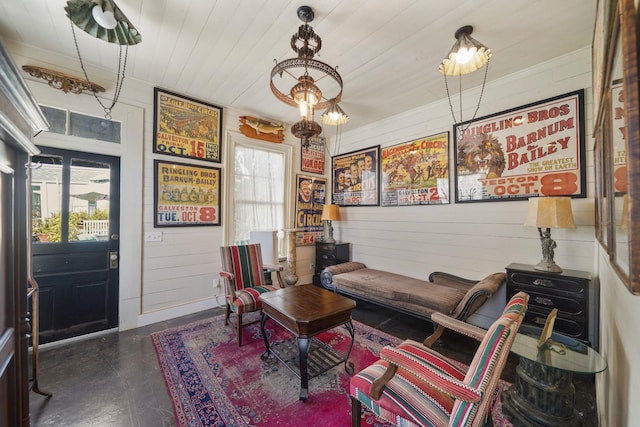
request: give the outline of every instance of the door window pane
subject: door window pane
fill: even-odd
[[[34,156],[32,162],[33,165],[31,169],[32,183],[32,199],[34,202],[32,212],[32,232],[33,240],[43,242],[61,242],[61,214],[62,192],[63,188],[62,183],[62,158],[53,156]]]
[[[80,240],[108,240],[109,230],[110,169],[109,164],[85,160],[71,159],[69,206],[69,241]]]

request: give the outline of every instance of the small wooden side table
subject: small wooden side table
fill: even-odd
[[[266,350],[261,356],[262,361],[273,355],[293,373],[300,378],[300,400],[306,401],[308,397],[308,381],[341,363],[345,363],[345,370],[351,375],[354,371],[354,366],[348,359],[354,343],[354,329],[351,318],[351,314],[356,305],[355,301],[313,285],[299,285],[265,293],[260,296],[263,307],[261,328]],[[330,346],[316,339],[310,340],[316,335],[344,324],[351,335],[351,341],[347,354],[341,354]],[[264,327],[268,316],[292,333],[295,339],[282,342],[269,343]],[[295,352],[295,341],[297,341],[297,356],[290,353]],[[314,362],[309,369],[309,358]]]

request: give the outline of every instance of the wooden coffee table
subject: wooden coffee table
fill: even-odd
[[[300,379],[300,400],[306,401],[308,396],[308,380],[344,362],[346,372],[350,374],[354,373],[354,366],[348,359],[354,343],[354,329],[351,319],[351,313],[356,305],[355,301],[313,285],[299,285],[265,293],[260,296],[263,306],[261,329],[266,349],[261,359],[266,361],[272,354]],[[328,345],[313,337],[318,334],[344,324],[351,335],[351,342],[347,354],[342,354]],[[270,344],[264,328],[268,316],[295,335],[291,339]]]

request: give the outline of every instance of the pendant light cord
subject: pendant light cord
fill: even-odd
[[[106,107],[98,96],[95,89],[91,89],[92,94],[102,107],[105,113],[105,117],[108,121],[112,119],[111,112],[118,101],[125,77],[125,72],[128,53],[128,45],[126,45],[123,59],[123,52],[122,45],[119,44],[119,56],[118,67],[114,98],[110,106]],[[86,80],[91,88],[91,83],[83,63],[78,44],[73,22],[70,18],[70,23],[77,54],[80,62],[81,68],[84,74]]]
[[[458,134],[456,140],[460,140],[471,124],[471,122],[475,119],[479,109],[485,88],[489,65],[489,61],[487,61],[483,81],[481,88],[481,92],[479,98],[475,111],[472,118],[468,120],[469,122],[466,127],[462,126],[463,117],[462,112],[463,108],[462,101],[462,74],[459,75],[459,85],[460,89],[459,94],[460,116],[460,121],[457,120],[454,111],[452,103],[447,79],[446,74],[443,74],[445,82],[446,91],[451,113],[455,124],[461,123],[458,129]]]

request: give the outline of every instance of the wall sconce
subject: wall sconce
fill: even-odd
[[[562,270],[554,261],[554,250],[557,246],[554,240],[551,239],[551,228],[576,228],[573,217],[570,197],[534,197],[528,199],[528,206],[527,215],[524,225],[538,227],[542,248],[543,259],[538,264],[533,267],[537,270],[561,274]]]
[[[473,31],[473,26],[463,26],[455,32],[456,41],[446,57],[442,61],[439,66],[439,71],[444,75],[446,90],[451,112],[455,124],[464,123],[462,112],[463,108],[462,97],[462,75],[471,73],[481,68],[486,65],[484,78],[481,91],[476,109],[471,120],[475,119],[477,113],[480,105],[486,82],[489,61],[491,56],[491,50],[470,36]],[[447,80],[447,76],[459,76],[460,110],[460,120],[456,119]],[[460,140],[466,130],[459,126],[459,138]]]
[[[64,8],[70,21],[74,41],[79,61],[86,80],[91,88],[92,84],[87,74],[78,45],[74,27],[76,26],[95,38],[111,43],[117,44],[119,48],[118,68],[114,93],[114,98],[109,108],[98,98],[96,90],[92,90],[93,95],[104,110],[106,119],[111,120],[111,112],[117,103],[125,76],[128,46],[137,44],[142,41],[141,35],[112,0],[69,0]],[[122,46],[125,46],[124,56]]]
[[[300,120],[291,126],[291,133],[300,138],[303,147],[309,146],[308,138],[314,137],[322,133],[322,128],[314,119],[315,110],[329,107],[336,104],[341,100],[343,84],[342,79],[337,69],[313,58],[321,49],[321,39],[308,23],[313,21],[315,12],[308,6],[300,6],[297,11],[298,18],[304,22],[292,36],[291,43],[292,50],[297,53],[297,57],[283,60],[275,65],[271,72],[270,88],[276,97],[281,101],[291,106],[298,108],[300,112]],[[290,89],[286,89],[289,83],[283,82],[282,78],[285,74],[295,79],[296,84]],[[274,79],[275,76],[280,76],[280,80]]]
[[[340,217],[339,206],[332,204],[324,204],[321,219],[323,221],[327,224],[328,231],[325,235],[324,242],[330,243],[334,243],[336,242],[333,236],[333,232],[332,221],[339,221]]]

